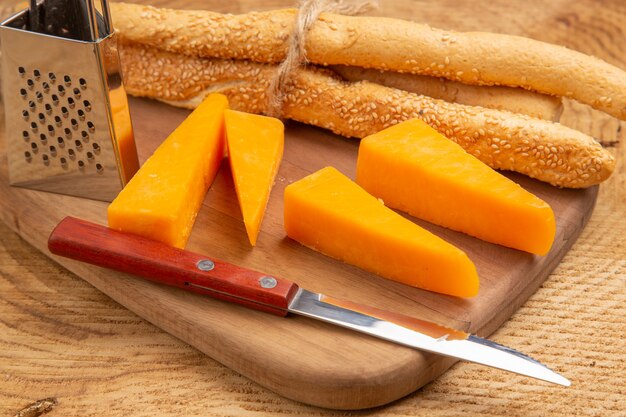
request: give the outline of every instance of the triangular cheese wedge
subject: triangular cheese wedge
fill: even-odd
[[[272,187],[282,158],[284,145],[284,125],[279,119],[230,110],[225,110],[225,121],[229,161],[238,199],[249,240],[252,246],[256,245],[257,238]]]
[[[332,167],[326,167],[286,187],[284,198],[284,224],[288,236],[306,246],[324,254],[380,275],[386,278],[428,290],[463,297],[475,297],[479,288],[479,279],[474,264],[463,251],[426,230],[385,206],[383,202],[368,193],[351,180]]]
[[[494,170],[453,142],[433,129],[421,120],[413,119],[381,131],[362,140],[359,149],[356,182],[371,194],[383,200],[387,206],[406,212],[418,218],[495,243],[544,256],[549,250],[555,237],[555,217],[549,205],[511,180]],[[499,146],[506,146],[503,138]]]
[[[228,98],[219,94],[210,94],[169,136],[143,165],[108,208],[108,223],[111,228],[157,240],[178,248],[184,248],[190,235],[196,217],[208,189],[213,181],[224,155],[224,111],[228,106]]]

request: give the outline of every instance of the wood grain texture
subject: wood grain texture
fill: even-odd
[[[0,365],[0,409],[3,414],[11,415],[36,400],[49,396],[59,398],[59,405],[50,415],[257,415],[262,412],[272,415],[346,415],[296,404],[266,391],[144,322],[90,287],[47,260],[2,226],[0,252],[2,331]],[[618,333],[624,326],[625,232],[624,126],[613,119],[599,115],[582,106],[568,106],[563,121],[613,144],[619,165],[612,179],[602,187],[598,208],[582,238],[543,287],[510,322],[493,337],[498,342],[522,347],[529,353],[549,361],[574,380],[574,388],[567,390],[530,383],[522,378],[467,364],[460,365],[418,393],[384,408],[359,414],[402,415],[558,415],[591,414],[618,415],[624,410],[620,402],[626,392],[620,368],[626,347]],[[477,16],[483,29],[530,31],[543,13],[550,16],[571,12],[572,8],[553,9],[554,3],[544,7],[531,1],[504,23],[502,17],[503,3],[488,2]],[[585,31],[574,28],[568,39],[608,60],[603,51],[612,48],[623,58],[624,35],[618,30],[613,32],[606,45],[596,43]],[[598,27],[610,27],[620,12],[618,4],[606,4],[609,14],[594,4],[582,2],[573,6],[580,16],[571,18],[589,22],[594,14],[605,21],[591,22]],[[448,27],[461,29],[470,22],[468,10],[477,6],[461,4],[438,17],[444,20],[466,11],[465,20]],[[551,26],[539,35],[546,36],[560,29]],[[429,15],[440,6],[432,6],[420,10]],[[492,21],[483,21],[485,15],[492,15]],[[29,211],[29,207],[20,207],[18,212]]]

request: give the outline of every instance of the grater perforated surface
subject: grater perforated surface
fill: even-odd
[[[121,81],[115,35],[111,34],[95,42],[77,41],[24,30],[25,14],[21,13],[0,26],[0,46],[2,54],[2,90],[4,99],[9,176],[11,184],[36,189],[108,201],[112,200],[138,167],[136,151],[125,93]]]
[[[81,172],[92,171],[100,175],[104,172],[103,165],[98,161],[101,150],[99,143],[101,135],[92,119],[92,95],[86,79],[77,75],[49,72],[43,75],[38,67],[33,69],[19,66],[16,70],[23,83],[18,85],[19,93],[23,100],[22,117],[24,121],[22,133],[25,163],[45,167],[57,167],[64,171],[77,170]]]

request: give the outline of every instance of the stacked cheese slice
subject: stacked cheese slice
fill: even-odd
[[[207,191],[214,179],[225,153],[226,142],[228,143],[231,168],[239,201],[250,243],[255,246],[261,222],[283,151],[283,124],[277,119],[227,110],[228,102],[224,95],[212,94],[166,139],[146,162],[108,208],[109,226],[114,229],[147,237],[184,249],[190,234],[196,217]]]

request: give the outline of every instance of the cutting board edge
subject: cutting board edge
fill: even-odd
[[[477,334],[486,337],[490,336],[508,320],[538,289],[546,280],[577,241],[592,215],[596,204],[599,190],[599,185],[590,187],[592,195],[587,206],[583,211],[583,215],[579,228],[571,228],[568,236],[566,236],[565,243],[559,248],[559,252],[552,257],[548,268],[546,268],[525,286],[520,292],[518,297],[512,302],[503,301],[502,305],[495,309],[495,313],[492,317],[487,319],[476,331]]]

